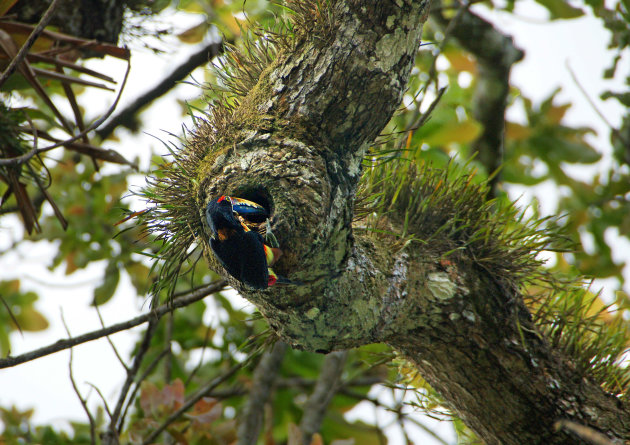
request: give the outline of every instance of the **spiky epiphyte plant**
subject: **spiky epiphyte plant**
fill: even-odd
[[[423,254],[448,264],[459,256],[470,256],[478,267],[491,271],[493,276],[503,287],[517,289],[531,314],[539,336],[548,339],[553,347],[565,352],[581,375],[593,379],[608,391],[622,398],[628,398],[630,387],[630,367],[623,363],[630,344],[630,327],[623,317],[623,308],[628,306],[628,302],[616,301],[619,310],[611,310],[611,305],[603,305],[598,295],[589,291],[582,278],[549,273],[539,256],[545,252],[571,250],[566,238],[553,217],[539,218],[535,211],[530,218],[513,202],[501,205],[498,199],[488,200],[489,184],[487,180],[479,181],[469,164],[458,164],[453,160],[444,168],[436,168],[428,164],[417,165],[402,158],[379,163],[369,162],[364,171],[357,197],[356,229],[376,238],[387,239],[392,249],[403,250],[413,243],[423,244]]]
[[[269,119],[254,113],[243,114],[242,102],[255,90],[263,72],[273,63],[280,51],[289,51],[297,40],[297,36],[307,33],[322,36],[328,35],[333,27],[330,6],[326,0],[314,0],[302,1],[286,0],[283,5],[290,13],[286,19],[278,15],[274,29],[254,29],[246,34],[241,47],[225,44],[224,55],[219,59],[215,73],[219,84],[209,87],[214,95],[207,94],[208,110],[199,115],[193,115],[194,127],[190,131],[184,128],[185,136],[179,139],[180,146],[173,144],[167,145],[171,158],[159,167],[147,181],[147,186],[138,194],[148,202],[147,211],[138,214],[136,219],[147,235],[154,235],[161,244],[154,266],[159,271],[152,292],[156,297],[164,288],[172,296],[178,277],[183,273],[182,269],[204,240],[203,203],[199,203],[200,181],[204,176],[207,168],[231,149],[230,142],[243,127],[264,127]],[[245,193],[251,196],[257,187],[248,187]],[[265,201],[265,196],[258,196],[259,200]]]
[[[40,231],[38,220],[39,207],[47,193],[46,189],[49,181],[48,173],[36,152],[36,148],[30,147],[24,135],[24,128],[32,124],[24,110],[7,107],[4,103],[0,101],[0,170],[0,188],[1,204],[3,205],[11,198],[15,200],[15,205],[23,220],[26,231],[30,234],[34,229]],[[32,185],[39,189],[41,198],[32,198],[27,186]]]

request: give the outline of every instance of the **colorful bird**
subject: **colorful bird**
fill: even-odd
[[[233,209],[234,212],[244,217],[248,216],[256,218],[257,222],[263,221],[269,218],[269,214],[267,210],[262,206],[257,203],[242,198],[234,197],[229,197],[232,203]]]
[[[252,201],[236,197],[230,197],[233,206],[233,210],[239,220],[251,230],[255,231],[261,234],[265,240],[266,243],[272,247],[279,247],[277,240],[269,228],[269,213],[264,207]]]
[[[255,289],[264,289],[277,283],[290,284],[297,284],[275,274],[271,267],[278,259],[282,255],[282,251],[276,247],[271,247],[265,244],[263,237],[259,231],[250,229],[250,225],[266,224],[268,213],[265,208],[245,199],[226,196],[222,196],[216,200],[210,201],[206,209],[206,218],[212,232],[213,236],[210,240],[211,247],[216,256],[227,272],[238,280]],[[263,221],[258,221],[262,215],[266,215]]]

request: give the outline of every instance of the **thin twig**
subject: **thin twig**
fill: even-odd
[[[402,411],[402,406],[399,405],[398,408],[392,407],[382,403],[379,399],[367,396],[367,395],[349,389],[347,385],[344,385],[339,391],[339,393],[352,398],[363,401],[366,401],[370,403],[376,408],[380,408],[398,414]],[[406,421],[410,421],[417,426],[430,435],[443,445],[449,445],[449,443],[438,435],[431,429],[417,420],[413,416],[409,416],[402,413]]]
[[[90,431],[90,443],[95,445],[96,441],[96,435],[95,422],[87,406],[87,402],[82,396],[79,390],[73,375],[73,350],[74,349],[70,348],[69,371],[69,375],[72,387],[79,400],[82,407],[87,416],[89,421]],[[63,315],[63,311],[62,310],[61,315],[62,322],[67,333],[69,338],[71,336],[70,331]]]
[[[263,416],[263,409],[270,397],[287,349],[287,344],[281,341],[277,341],[270,350],[264,353],[254,372],[250,392],[242,412],[239,418],[238,430],[237,434],[238,440],[238,445],[255,445],[257,441],[262,424]]]
[[[104,408],[110,419],[111,421],[112,417],[112,414],[106,399],[105,398],[99,388],[95,385],[89,382],[85,382],[95,390],[101,399],[103,403]]]
[[[97,339],[137,326],[146,322],[152,318],[160,318],[165,314],[172,310],[189,305],[223,289],[226,285],[226,281],[223,280],[198,288],[172,300],[170,303],[161,305],[150,312],[126,321],[101,329],[94,331],[69,339],[62,339],[50,345],[16,356],[11,356],[4,358],[0,358],[0,369],[14,366],[26,362]]]
[[[200,356],[199,361],[195,368],[191,371],[186,380],[184,385],[187,386],[201,367],[202,366],[205,352],[210,339],[210,334],[213,330],[209,325],[205,332],[204,342],[202,347]],[[169,351],[170,353],[170,346]]]
[[[73,142],[81,138],[91,131],[100,126],[113,112],[117,105],[119,101],[127,81],[131,65],[129,58],[127,61],[127,69],[125,73],[124,77],[117,96],[115,100],[106,113],[87,127],[85,130],[70,138],[51,145],[46,147],[42,147],[41,151],[47,151],[57,147],[65,145]]]
[[[111,426],[112,431],[116,429],[119,434],[122,430],[122,422],[118,421],[130,388],[133,383],[136,376],[139,371],[142,361],[150,346],[152,340],[160,320],[150,319],[142,341],[134,357],[133,365],[127,372],[127,377],[120,392],[118,400],[113,413],[113,418]],[[116,421],[119,424],[116,426]]]
[[[447,89],[447,87],[441,87],[438,91],[436,96],[428,108],[424,113],[420,113],[416,121],[410,125],[406,131],[407,133],[412,132],[422,127],[431,116],[431,115],[443,96]],[[409,137],[400,137],[399,142],[398,149],[402,149],[408,138]]]
[[[61,146],[68,145],[85,136],[91,131],[98,127],[112,114],[118,103],[127,81],[130,70],[130,61],[128,60],[127,68],[117,96],[115,100],[105,114],[91,124],[81,132],[72,137],[38,149],[34,149],[23,155],[14,158],[4,159],[0,159],[0,165],[18,165],[26,162],[36,155],[53,149]]]
[[[165,349],[168,351],[166,359],[164,362],[164,382],[171,382],[172,370],[172,360],[173,358],[171,345],[173,336],[174,322],[174,313],[170,312],[166,321],[165,345]]]
[[[589,103],[595,112],[610,129],[613,134],[623,143],[627,146],[630,146],[630,141],[625,140],[625,139],[619,130],[615,128],[612,124],[601,111],[597,106],[581,83],[579,81],[575,73],[567,61],[565,64],[574,82],[585,98]]]
[[[151,318],[148,326],[146,330],[142,341],[134,358],[133,366],[127,370],[127,376],[121,390],[113,413],[110,414],[110,423],[107,431],[103,433],[103,444],[108,444],[119,443],[119,438],[122,428],[123,422],[119,421],[123,407],[131,386],[139,369],[143,359],[150,346],[151,340],[158,325],[159,319]]]
[[[0,88],[13,73],[20,63],[22,63],[28,52],[36,40],[53,17],[54,12],[61,0],[53,0],[47,10],[46,10],[37,26],[33,30],[27,39],[0,78]]]
[[[128,367],[120,355],[117,349],[108,335],[106,338],[111,347],[119,362],[123,367],[127,373],[129,372],[129,368]],[[98,305],[94,304],[95,309],[96,311],[102,328],[105,328],[105,326],[103,318]]]
[[[427,81],[427,86],[434,81],[436,90],[439,90],[436,64],[438,56],[443,53],[444,48],[453,30],[459,22],[465,12],[467,12],[471,5],[470,2],[460,2],[460,6],[455,16],[451,19],[443,32],[443,39],[439,44],[437,54],[432,60],[429,70],[429,78]]]
[[[345,362],[348,354],[347,351],[337,351],[327,355],[324,361],[321,372],[314,389],[311,395],[308,399],[303,410],[303,415],[299,427],[303,437],[302,444],[309,444],[314,433],[318,432],[329,404],[336,393],[338,389]]]

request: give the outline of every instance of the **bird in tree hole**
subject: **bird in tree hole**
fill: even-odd
[[[282,254],[275,238],[269,227],[269,213],[264,207],[254,202],[241,198],[222,195],[217,199],[209,202],[206,208],[206,218],[213,235],[210,241],[210,245],[216,257],[229,274],[249,287],[262,290],[277,284],[296,285],[300,283],[289,280],[276,274],[271,267],[275,264]]]

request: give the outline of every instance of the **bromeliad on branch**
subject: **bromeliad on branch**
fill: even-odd
[[[270,267],[282,256],[282,251],[278,248],[275,238],[267,228],[269,214],[265,208],[253,202],[241,198],[222,196],[216,200],[211,200],[206,209],[206,218],[213,235],[209,242],[216,257],[230,275],[248,286],[257,289],[264,289],[275,284],[298,284],[276,274]],[[272,240],[273,247],[268,246],[265,242],[263,235]]]

